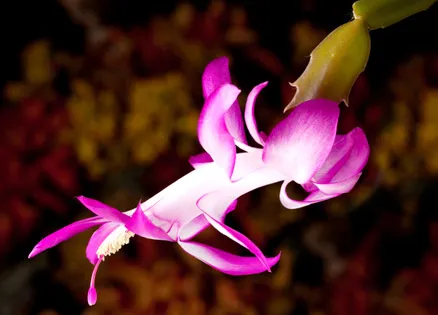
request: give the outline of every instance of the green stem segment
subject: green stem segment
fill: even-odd
[[[332,100],[338,102],[344,101],[348,105],[348,97],[351,89],[358,76],[364,69],[367,63],[370,51],[370,36],[366,25],[362,19],[355,19],[339,27],[332,32],[312,51],[310,61],[302,75],[291,85],[296,88],[296,92],[290,103],[286,106],[285,111],[290,109],[305,101],[320,98]]]
[[[398,22],[410,16],[427,9],[434,4],[437,0],[358,0],[353,5],[353,14],[356,19],[361,19],[367,23],[369,29],[372,30],[389,26]]]

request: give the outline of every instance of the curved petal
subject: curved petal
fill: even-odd
[[[301,184],[308,182],[323,164],[330,152],[335,139],[339,113],[339,108],[336,102],[325,100],[312,100],[303,103],[292,111],[292,113],[275,127],[267,138],[263,154],[263,159],[265,163],[285,174],[289,179]]]
[[[267,270],[266,266],[261,263],[257,257],[248,257],[238,256],[218,249],[210,246],[195,242],[184,242],[180,241],[178,243],[184,251],[214,268],[226,274],[238,276],[239,275],[247,275],[260,273]],[[279,254],[275,257],[271,258],[267,258],[268,267],[270,268],[278,262],[281,254]]]
[[[225,114],[225,123],[228,130],[232,137],[238,141],[245,144],[247,143],[242,115],[241,109],[237,100],[236,100]]]
[[[27,258],[31,258],[44,251],[55,246],[64,241],[77,234],[97,225],[101,224],[106,222],[101,218],[96,217],[89,218],[77,221],[49,235],[40,241],[33,249]]]
[[[368,142],[364,133],[361,128],[356,128],[346,135],[341,135],[337,136],[332,149],[327,159],[321,168],[314,176],[314,182],[321,184],[340,182],[347,180],[361,172],[366,164],[368,159],[370,150]]]
[[[229,227],[223,223],[214,219],[214,218],[208,215],[208,213],[204,212],[207,220],[212,226],[222,234],[226,236],[248,250],[255,255],[266,268],[266,270],[271,271],[267,259],[262,252],[251,240],[241,233]]]
[[[255,102],[258,96],[261,91],[269,82],[264,82],[254,87],[248,96],[245,108],[245,122],[249,132],[253,139],[259,144],[263,146],[264,144],[264,140],[258,130],[257,124],[255,118],[254,112]]]
[[[290,209],[296,209],[304,207],[309,205],[327,200],[335,197],[339,195],[340,194],[330,195],[326,195],[319,191],[316,191],[309,194],[304,200],[300,201],[289,198],[286,191],[286,187],[289,182],[284,182],[281,187],[280,192],[280,201],[285,208]]]
[[[338,182],[333,182],[326,184],[322,184],[316,183],[314,184],[321,193],[328,195],[338,195],[346,193],[352,190],[359,179],[361,175],[361,173],[359,173],[348,179]]]
[[[135,211],[132,216],[125,225],[126,228],[132,232],[142,237],[149,239],[160,240],[173,241],[168,235],[165,231],[153,224],[150,219],[146,216],[141,207],[141,203],[139,203]]]
[[[207,99],[200,115],[198,126],[198,131],[199,141],[201,145],[205,150],[218,165],[225,170],[226,174],[231,177],[234,167],[236,153],[236,149],[233,138],[226,126],[224,118],[225,113],[236,99],[240,91],[237,87],[229,84],[225,84],[211,93]]]
[[[78,196],[77,198],[84,206],[97,215],[109,221],[124,223],[129,217],[116,209],[109,206],[99,201],[89,198],[82,196]]]
[[[221,57],[216,59],[215,59],[208,64],[205,69],[202,78],[202,85],[204,98],[208,98],[215,90],[225,84],[231,84],[231,78],[229,70],[229,61],[227,57]],[[242,143],[247,143],[245,133],[241,110],[238,102],[236,99],[225,114],[225,123],[228,130],[232,137]]]
[[[202,86],[204,98],[208,98],[215,90],[225,84],[231,84],[231,78],[229,70],[229,59],[226,57],[220,57],[211,61],[206,67],[203,73],[202,78]]]
[[[95,231],[90,238],[86,250],[86,256],[89,261],[94,265],[98,262],[100,258],[96,256],[99,248],[106,238],[116,229],[121,225],[118,223],[109,222],[104,224]]]
[[[350,138],[345,135],[337,135],[334,142],[332,149],[329,155],[324,163],[321,167],[315,174],[311,182],[306,183],[316,189],[316,186],[313,185],[314,182],[322,183],[326,183],[330,182],[333,177],[343,165],[349,157],[351,150],[353,146],[353,142]]]

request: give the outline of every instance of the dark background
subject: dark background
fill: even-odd
[[[210,1],[192,1],[194,18],[185,31],[172,24],[172,15],[181,3],[177,1],[147,1],[89,0],[68,2],[81,13],[87,11],[98,20],[106,35],[102,41],[91,40],[94,30],[58,1],[7,1],[1,4],[1,30],[0,85],[3,92],[0,113],[0,193],[2,204],[0,211],[0,314],[289,314],[293,315],[438,314],[438,219],[436,206],[438,163],[438,50],[436,38],[438,6],[389,27],[371,32],[372,48],[367,69],[359,78],[352,92],[350,106],[342,109],[340,131],[345,132],[356,126],[364,128],[371,144],[371,157],[360,182],[352,192],[336,199],[295,211],[285,210],[278,201],[278,186],[267,187],[243,197],[228,222],[254,240],[267,255],[282,251],[283,257],[273,273],[237,278],[223,275],[189,257],[172,244],[135,239],[102,266],[97,279],[98,303],[90,309],[85,302],[91,267],[84,255],[89,232],[85,233],[29,261],[27,254],[42,237],[75,220],[89,215],[72,197],[82,194],[101,200],[121,209],[131,209],[139,199],[153,195],[190,170],[186,159],[200,150],[196,137],[196,116],[202,105],[200,78],[203,67],[215,56],[226,54],[232,59],[232,78],[246,93],[256,84],[269,79],[270,84],[261,97],[257,117],[263,130],[269,130],[281,118],[282,110],[294,93],[287,82],[293,82],[305,68],[311,49],[331,31],[351,19],[351,1],[224,1],[224,12],[213,18]],[[230,39],[226,36],[239,22],[232,14],[236,7],[242,8],[248,21],[239,26],[257,37]],[[208,231],[199,238],[234,251],[240,251]],[[155,124],[144,126],[125,127],[132,117],[149,117]],[[144,107],[136,108],[130,90],[138,83]],[[98,100],[101,95],[110,95],[115,102]]]

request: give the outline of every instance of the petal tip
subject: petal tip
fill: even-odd
[[[82,195],[74,197],[75,198],[80,202],[83,204],[85,199],[86,199],[86,197]]]
[[[38,247],[38,246],[39,245],[35,246],[29,254],[28,257],[28,259],[30,259],[34,257],[40,253],[41,251]]]

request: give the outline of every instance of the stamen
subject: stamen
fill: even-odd
[[[122,226],[115,229],[102,243],[99,247],[96,253],[99,258],[102,257],[108,256],[117,252],[124,245],[128,244],[131,237],[133,237],[135,234],[128,230],[123,226]]]

